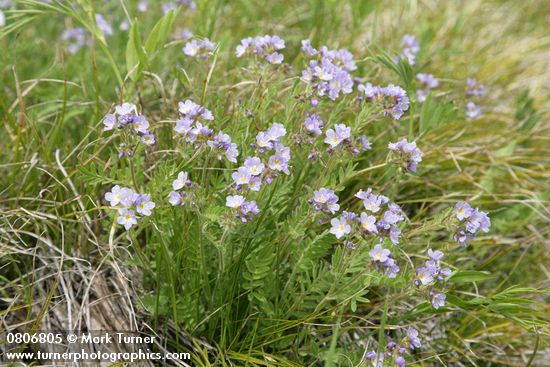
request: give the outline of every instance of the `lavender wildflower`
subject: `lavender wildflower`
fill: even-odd
[[[212,140],[207,141],[207,144],[214,150],[218,151],[218,160],[222,160],[222,153],[226,157],[228,161],[235,163],[237,162],[237,157],[239,153],[236,144],[232,142],[230,136],[226,134],[219,130],[218,134],[213,136]]]
[[[148,194],[139,194],[128,188],[116,185],[112,187],[111,191],[105,194],[105,199],[109,202],[110,206],[116,208],[119,214],[117,218],[117,223],[123,225],[127,231],[133,226],[138,224],[138,218],[135,214],[135,211],[144,216],[150,216],[156,204],[151,200],[151,196]]]
[[[264,35],[266,36],[257,36],[253,38],[249,37],[241,40],[241,44],[236,47],[236,56],[240,58],[245,55],[252,55],[265,60],[266,61],[271,64],[281,64],[284,58],[283,55],[277,52],[285,48],[285,42],[278,36]]]
[[[324,141],[325,143],[329,144],[332,149],[336,148],[339,145],[343,142],[349,139],[351,135],[351,128],[343,124],[336,124],[334,129],[327,129],[326,133],[326,137]]]
[[[105,19],[101,14],[97,13],[95,16],[96,23],[98,27],[105,37],[106,36],[110,36],[114,34],[113,29],[111,26]]]
[[[138,224],[137,219],[133,210],[127,209],[120,209],[119,212],[119,216],[117,219],[117,223],[120,224],[124,226],[126,230],[128,230],[133,226]]]
[[[186,44],[182,50],[184,54],[191,57],[195,57],[204,59],[210,57],[217,46],[207,38],[200,40],[196,39],[191,41]]]
[[[308,38],[307,40],[302,40],[301,43],[301,52],[302,52],[306,55],[311,57],[316,56],[319,52],[319,51],[312,47],[311,42]]]
[[[481,107],[475,103],[471,101],[467,103],[466,108],[466,115],[469,120],[477,120],[481,115]]]
[[[245,159],[244,166],[252,176],[257,176],[261,174],[264,171],[265,167],[260,158],[256,157],[248,157]]]
[[[478,97],[482,97],[485,93],[485,89],[484,85],[478,83],[475,79],[471,78],[467,78],[466,84],[467,86],[467,90],[466,95],[469,96]]]
[[[64,31],[61,35],[61,40],[68,42],[67,50],[70,54],[74,54],[83,47],[91,44],[91,39],[88,37],[86,29],[82,27],[77,27],[75,28],[71,28]]]
[[[314,192],[314,196],[311,202],[316,211],[320,211],[324,213],[328,213],[333,214],[338,211],[341,205],[337,204],[339,197],[335,194],[333,190],[328,189],[324,188],[320,188],[320,189]]]
[[[350,52],[344,49],[338,50],[330,50],[323,46],[317,60],[310,60],[309,65],[306,69],[302,71],[302,80],[307,83],[311,88],[311,94],[315,93],[319,97],[327,97],[332,100],[337,99],[341,93],[348,94],[352,92],[353,86],[353,80],[349,73],[357,68]]]
[[[416,75],[417,81],[420,85],[420,87],[417,91],[417,100],[421,103],[425,101],[428,94],[430,93],[431,89],[435,88],[439,85],[439,81],[431,74],[420,73]]]
[[[432,299],[431,302],[433,306],[435,309],[439,309],[441,307],[445,306],[446,302],[446,295],[443,293],[435,293],[432,295]]]
[[[410,65],[415,65],[416,61],[416,54],[420,51],[420,47],[417,41],[416,36],[412,35],[404,35],[402,39],[402,43],[401,44],[402,48],[402,52],[400,56],[401,59],[406,59]]]
[[[369,82],[365,85],[361,85],[357,88],[364,94],[366,101],[373,101],[382,108],[382,113],[384,116],[391,115],[394,120],[399,120],[409,108],[409,102],[410,102],[405,90],[398,86],[391,84],[385,87],[373,86]]]
[[[333,218],[330,223],[331,223],[332,227],[329,232],[335,235],[337,239],[339,239],[344,236],[350,233],[351,231],[351,227],[348,223],[348,221],[343,217],[338,218]]]
[[[410,349],[420,348],[421,346],[421,342],[418,336],[419,334],[418,330],[414,329],[413,327],[409,327],[407,330],[407,334],[408,344]]]
[[[416,172],[417,166],[422,160],[422,153],[420,149],[416,146],[416,142],[409,142],[404,138],[399,141],[395,143],[389,143],[388,148],[392,151],[399,153],[399,158],[403,163],[408,170],[412,172]]]
[[[142,194],[144,195],[138,195],[137,199],[135,201],[136,210],[139,214],[147,216],[150,216],[152,213],[152,209],[154,209],[156,205],[155,203],[151,201],[151,195],[147,194]]]
[[[307,133],[312,136],[316,137],[322,134],[322,130],[324,126],[324,123],[317,114],[309,114],[304,123],[304,127]]]
[[[466,245],[474,238],[478,231],[488,232],[491,224],[491,222],[486,212],[481,211],[477,208],[473,208],[468,204],[464,202],[458,202],[455,206],[454,213],[459,222],[453,238],[461,245]]]
[[[185,204],[183,199],[187,196],[187,193],[182,189],[190,187],[194,184],[189,178],[189,174],[184,171],[179,172],[177,177],[172,183],[172,187],[173,191],[170,192],[168,198],[169,203],[174,206],[181,205]]]
[[[375,261],[382,263],[388,260],[391,254],[390,250],[385,249],[379,244],[378,244],[374,246],[374,248],[369,252],[369,256]]]
[[[242,222],[247,222],[254,216],[259,215],[260,211],[255,201],[247,202],[243,196],[237,195],[233,195],[235,196],[230,196],[226,197],[226,206],[235,210],[236,212],[235,217],[241,219]]]

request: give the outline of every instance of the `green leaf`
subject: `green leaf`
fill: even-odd
[[[468,270],[469,271],[461,271],[454,274],[448,279],[457,284],[470,282],[483,281],[493,278],[493,276],[488,272]]]
[[[449,122],[456,118],[456,112],[454,104],[451,102],[439,104],[434,102],[431,95],[428,95],[422,106],[420,113],[420,133],[443,126]]]
[[[150,59],[152,57],[152,53],[162,47],[166,41],[173,27],[174,22],[177,14],[174,10],[170,10],[156,23],[149,35],[145,43],[145,50]]]
[[[126,61],[127,71],[131,79],[134,80],[138,80],[142,70],[147,64],[147,57],[141,45],[141,38],[139,32],[138,24],[137,20],[133,20],[129,35],[129,37],[126,48]]]

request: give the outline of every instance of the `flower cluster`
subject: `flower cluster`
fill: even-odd
[[[265,35],[263,36],[249,37],[241,40],[241,43],[236,48],[236,56],[240,58],[244,55],[252,55],[266,61],[271,64],[281,64],[284,58],[283,54],[276,52],[285,48],[285,41],[278,36]]]
[[[320,188],[320,189],[314,192],[313,199],[308,200],[309,203],[313,205],[314,209],[323,213],[329,214],[334,214],[340,209],[340,205],[338,203],[339,199],[333,190],[328,189],[324,188]]]
[[[304,128],[306,132],[309,136],[316,137],[322,134],[322,130],[324,126],[324,121],[316,114],[311,114],[309,112],[303,125]]]
[[[402,52],[400,56],[400,60],[407,60],[410,65],[416,65],[416,54],[420,51],[420,47],[415,35],[404,35],[402,39],[401,48],[402,46]]]
[[[485,93],[485,89],[484,85],[480,84],[474,79],[468,78],[466,82],[467,87],[466,96],[468,97],[475,98],[482,97]],[[478,119],[481,115],[481,106],[472,101],[468,101],[466,105],[466,115],[469,120],[474,120]]]
[[[256,143],[251,145],[256,148],[258,154],[268,151],[274,150],[274,154],[264,163],[260,157],[255,156],[246,158],[243,166],[239,167],[232,175],[232,179],[236,185],[236,189],[239,190],[246,188],[253,191],[259,191],[264,178],[266,183],[270,184],[274,178],[278,176],[280,171],[289,175],[290,148],[285,146],[281,143],[281,139],[286,135],[286,130],[282,124],[275,123],[270,126],[268,130],[259,132],[256,137]]]
[[[110,206],[116,208],[118,211],[117,223],[124,226],[126,230],[138,224],[137,220],[141,217],[136,216],[136,212],[144,216],[150,216],[156,204],[151,200],[151,196],[148,194],[139,194],[128,188],[116,185],[112,187],[111,191],[105,194],[105,199],[109,202]]]
[[[242,222],[247,222],[254,216],[259,215],[260,211],[255,201],[245,201],[244,197],[240,195],[235,195],[233,196],[227,196],[226,201],[226,206],[233,209],[235,212],[235,217],[241,219]]]
[[[239,153],[236,144],[232,142],[231,138],[220,130],[217,135],[213,135],[213,130],[207,125],[202,123],[206,121],[213,121],[214,117],[212,112],[188,99],[184,102],[179,102],[179,107],[180,119],[177,120],[174,130],[189,142],[194,143],[197,147],[205,142],[211,149],[217,153],[217,157],[220,161],[223,155],[231,162],[235,163]]]
[[[408,170],[412,172],[416,172],[417,166],[422,160],[422,153],[414,141],[410,143],[404,138],[397,142],[388,144],[388,149],[398,155],[399,160]]]
[[[431,89],[439,87],[439,81],[435,78],[433,74],[418,73],[416,76],[419,87],[417,91],[417,101],[421,103],[425,101],[431,90]]]
[[[419,267],[416,271],[416,277],[414,282],[417,287],[424,286],[429,286],[428,296],[429,294],[433,306],[436,310],[445,305],[446,295],[441,292],[436,292],[432,289],[437,283],[442,282],[452,274],[451,268],[442,268],[439,262],[444,255],[441,251],[429,249],[428,252],[429,259],[425,263],[423,267]]]
[[[172,184],[173,191],[170,192],[168,200],[170,204],[174,206],[181,205],[185,205],[185,200],[187,196],[187,192],[184,189],[192,186],[192,182],[189,180],[189,176],[187,172],[181,171],[178,175],[177,179],[174,180]]]
[[[459,222],[455,233],[453,239],[461,245],[467,245],[475,236],[478,231],[488,232],[491,224],[491,222],[486,212],[481,211],[477,208],[473,208],[465,202],[458,202],[455,206],[454,214]]]
[[[378,86],[374,86],[370,83],[358,86],[358,90],[364,94],[364,99],[368,102],[373,102],[382,109],[382,114],[385,116],[391,115],[394,120],[399,120],[409,108],[409,99],[405,90],[398,86],[391,84],[385,87]]]
[[[484,85],[478,83],[475,79],[471,78],[467,78],[466,84],[467,86],[467,90],[466,95],[470,97],[472,96],[475,97],[482,97],[485,93],[485,89]]]
[[[354,242],[354,238],[359,240],[364,237],[375,236],[381,243],[385,237],[388,237],[392,243],[398,244],[401,231],[398,224],[404,220],[404,216],[399,206],[394,203],[390,203],[388,198],[382,195],[374,194],[370,188],[366,191],[360,190],[355,196],[363,201],[363,204],[366,211],[359,214],[347,211],[343,211],[340,217],[332,218],[330,233],[334,235],[338,239],[346,236],[346,243],[349,248],[355,248]],[[341,207],[337,204],[338,198],[332,190],[323,189],[314,192],[314,198],[308,202],[314,205],[315,210],[328,214],[334,214]],[[388,274],[399,271],[394,262],[390,261],[385,264]]]
[[[361,213],[359,219],[361,232],[368,234],[377,235],[382,242],[384,235],[387,235],[392,243],[398,244],[401,233],[398,224],[404,220],[404,216],[402,210],[397,204],[389,202],[389,198],[383,195],[374,194],[369,187],[366,191],[360,190],[355,196],[363,201],[364,208],[369,213]]]
[[[302,51],[307,56],[316,58],[309,61],[308,67],[302,71],[302,75],[301,79],[311,87],[310,96],[316,95],[320,97],[327,97],[335,101],[341,94],[348,94],[352,92],[353,88],[353,79],[349,73],[357,69],[353,56],[347,49],[334,50],[330,50],[324,45],[320,51],[313,48],[309,39],[302,41]]]
[[[343,124],[337,124],[333,128],[326,129],[324,142],[330,146],[325,150],[330,153],[339,148],[347,149],[354,154],[358,154],[362,151],[367,151],[371,149],[371,144],[366,136],[364,135],[357,137],[355,143],[351,140],[351,128]],[[322,134],[323,134],[324,122],[317,113],[308,113],[303,126],[304,134],[298,136],[296,140],[299,144],[304,137],[311,145],[314,145],[314,139]],[[314,147],[308,156],[308,159],[312,159],[320,156],[321,151]]]
[[[368,253],[377,268],[384,271],[389,278],[395,278],[400,269],[395,260],[391,258],[391,254],[390,250],[383,248],[379,243]],[[367,224],[369,227],[373,227],[372,218]],[[372,216],[366,216],[367,218]]]
[[[145,116],[137,113],[137,109],[134,104],[126,103],[122,103],[124,104],[115,106],[115,113],[106,115],[103,120],[104,127],[104,131],[114,130],[116,128],[122,130],[128,138],[133,138],[147,145],[151,145],[155,143],[155,137],[149,130],[149,123]],[[126,155],[131,156],[133,152],[132,148],[125,149],[128,145],[123,143],[121,146],[122,149],[119,155],[121,157]]]
[[[201,40],[197,39],[192,40],[187,43],[182,50],[184,54],[191,57],[195,57],[204,59],[210,57],[217,46],[207,38]]]
[[[385,365],[392,366],[404,367],[406,364],[405,356],[408,350],[416,349],[421,347],[421,343],[418,330],[412,327],[409,327],[406,334],[399,343],[389,340],[383,352],[378,353],[374,350],[370,351],[365,354],[365,358],[369,366],[376,367],[384,367]],[[387,363],[384,363],[386,359]]]

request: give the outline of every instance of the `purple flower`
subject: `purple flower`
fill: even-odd
[[[406,363],[405,358],[402,356],[397,356],[395,359],[395,365],[401,367],[405,367]]]
[[[111,26],[105,19],[101,14],[97,13],[95,15],[96,23],[99,29],[103,34],[105,36],[110,36],[114,34],[113,29]]]
[[[425,286],[426,285],[430,284],[434,281],[433,274],[430,268],[424,267],[422,267],[417,269],[417,278],[420,283]]]
[[[228,161],[236,163],[239,152],[238,153],[237,144],[233,143],[229,135],[222,132],[224,131],[219,131],[218,134],[213,136],[212,139],[207,141],[207,144],[214,150],[218,151],[218,160],[222,160],[222,154],[224,154]]]
[[[277,153],[270,157],[269,160],[268,164],[269,168],[275,171],[279,171],[283,172],[288,175],[290,174],[289,168],[288,167],[288,163],[289,159],[285,156],[278,153],[277,151]]]
[[[184,54],[191,57],[206,58],[210,57],[217,46],[207,38],[200,40],[194,39],[187,43],[182,50]]]
[[[351,135],[351,128],[343,124],[336,124],[334,129],[327,129],[326,133],[326,137],[324,142],[328,144],[333,148],[337,147],[342,142],[349,139]]]
[[[313,205],[316,210],[324,212],[333,214],[338,211],[340,207],[337,203],[339,199],[337,195],[335,194],[333,190],[328,189],[324,188],[320,188],[320,189],[314,192]]]
[[[320,60],[310,60],[309,65],[306,69],[302,71],[302,80],[310,85],[311,91],[321,97],[325,96],[333,100],[337,99],[341,93],[348,94],[352,92],[353,86],[353,79],[349,73],[357,68],[350,52],[344,49],[338,50],[328,50],[328,48],[323,46],[320,52]]]
[[[119,215],[117,218],[117,223],[123,225],[127,231],[128,230],[129,230],[132,226],[137,225],[137,220],[134,211],[129,209],[124,209],[124,208],[119,210]]]
[[[147,194],[141,194],[143,195],[138,195],[137,199],[135,200],[135,204],[137,212],[142,215],[149,216],[152,214],[152,209],[156,208],[155,207],[155,203],[151,201],[151,195]]]
[[[390,250],[385,249],[379,244],[378,244],[374,246],[374,248],[369,252],[369,256],[375,261],[382,263],[388,260],[391,254]]]
[[[213,114],[206,108],[199,105],[188,99],[183,102],[180,101],[178,104],[178,109],[180,113],[183,117],[187,117],[194,121],[203,120],[210,120],[208,121],[214,120]]]
[[[468,204],[464,202],[458,202],[455,206],[455,214],[457,218],[461,221],[465,219],[465,218],[469,218],[472,215],[473,211],[472,207]]]
[[[251,175],[256,176],[260,175],[264,170],[265,166],[262,162],[260,158],[256,157],[247,157],[244,163],[244,167],[246,167]]]
[[[179,192],[173,191],[169,193],[169,198],[168,200],[171,205],[176,206],[182,204],[183,204],[183,200],[182,196]]]
[[[116,116],[113,114],[108,114],[104,117],[103,122],[104,126],[105,124],[104,131],[114,130],[113,129],[115,128],[117,120],[116,121]]]
[[[475,79],[471,78],[467,78],[466,85],[467,83],[467,90],[466,95],[469,96],[480,97],[484,95],[485,93],[485,89],[484,85],[478,83]]]
[[[443,293],[437,293],[433,294],[431,303],[435,309],[439,309],[441,307],[445,306],[446,300],[446,295]]]
[[[471,101],[467,103],[466,108],[466,115],[469,120],[474,120],[478,119],[481,115],[481,107],[475,103]]]
[[[407,330],[407,336],[409,347],[410,349],[419,348],[421,347],[421,342],[418,336],[419,332],[415,329],[411,327],[410,326]]]
[[[226,199],[226,206],[233,209],[237,210],[235,217],[239,218],[243,222],[247,222],[253,216],[259,215],[260,211],[255,201],[246,202],[244,196],[237,195],[232,196],[228,196]]]
[[[366,210],[375,213],[379,211],[382,205],[387,203],[389,200],[388,198],[382,195],[378,195],[374,194],[370,188],[366,191],[360,190],[355,196],[363,201],[364,206]]]
[[[153,145],[155,142],[155,137],[152,133],[148,132],[147,132],[141,136],[141,142],[142,142],[147,145]]]
[[[419,73],[416,76],[418,83],[422,85],[425,88],[431,89],[435,88],[439,86],[439,81],[435,78],[433,74]]]
[[[144,134],[148,133],[149,123],[143,115],[139,115],[134,118],[133,123],[134,129],[139,133]]]
[[[409,99],[404,89],[398,86],[392,85],[394,84],[390,84],[386,87],[381,89],[381,92],[384,97],[383,100],[383,115],[391,115],[393,119],[398,120],[401,118],[405,111],[407,111],[409,107]]]
[[[177,179],[173,181],[172,186],[174,190],[178,190],[181,189],[186,186],[190,186],[191,182],[188,177],[188,173],[184,171],[182,171],[178,173],[178,175]]]
[[[350,233],[351,231],[351,226],[350,226],[345,218],[341,217],[342,218],[333,218],[330,223],[332,227],[331,228],[329,232],[335,235],[337,239],[339,239],[344,236]]]
[[[252,177],[251,173],[249,172],[248,168],[244,167],[239,167],[237,171],[232,173],[232,178],[236,184],[240,186],[244,185],[248,185]]]
[[[319,51],[312,47],[311,42],[308,38],[307,40],[302,40],[301,43],[301,52],[302,52],[306,55],[311,57],[316,56],[319,52]]]
[[[74,54],[79,51],[82,47],[87,46],[91,44],[91,40],[88,34],[86,29],[82,27],[77,27],[75,28],[70,28],[64,31],[60,36],[61,40],[68,42],[67,50],[70,54]]]
[[[362,135],[357,138],[357,142],[358,142],[360,146],[362,151],[367,151],[371,149],[372,147],[370,142],[367,137],[368,136]]]
[[[360,220],[359,218],[361,229],[369,233],[378,233],[378,230],[376,224],[376,217],[367,214],[363,212],[360,216]]]
[[[227,196],[226,199],[226,206],[232,208],[237,209],[235,208],[240,208],[243,203],[245,202],[245,198],[243,196],[239,195],[235,195],[233,196]]]
[[[416,76],[418,84],[420,88],[417,91],[417,100],[421,103],[425,101],[427,97],[431,90],[431,89],[436,88],[439,84],[438,80],[431,74],[418,73]]]
[[[306,119],[304,123],[304,127],[307,133],[312,136],[314,137],[318,136],[322,134],[322,130],[324,126],[324,123],[317,114],[310,114]]]
[[[245,55],[253,55],[266,61],[272,64],[281,64],[283,60],[283,55],[275,51],[281,50],[285,48],[285,42],[278,36],[264,35],[266,36],[259,36],[252,38],[250,37],[243,39],[236,49],[236,56],[241,57]]]
[[[137,6],[137,10],[140,12],[146,12],[148,8],[148,1],[146,0],[140,0]]]
[[[434,251],[432,249],[428,249],[428,255],[430,259],[437,262],[438,261],[443,258],[444,255],[443,252],[438,250]]]
[[[475,209],[465,202],[458,202],[455,206],[454,212],[457,219],[460,221],[453,237],[460,244],[468,244],[475,236],[480,229],[483,232],[488,232],[491,224],[490,219],[486,213],[476,208]]]
[[[401,45],[403,49],[401,55],[400,54],[401,59],[406,59],[410,65],[415,65],[416,61],[416,54],[420,51],[420,47],[415,36],[413,35],[404,35],[402,39],[402,43]]]
[[[409,142],[404,138],[399,141],[395,143],[389,143],[388,148],[393,151],[398,152],[400,156],[400,158],[403,162],[408,170],[412,172],[416,172],[417,164],[422,161],[422,153],[420,149],[416,146],[416,142]]]

